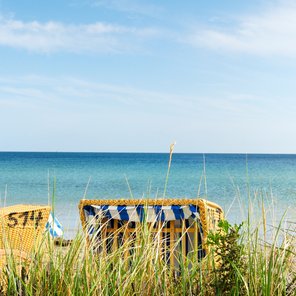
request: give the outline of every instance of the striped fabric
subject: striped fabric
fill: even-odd
[[[63,228],[59,221],[58,220],[53,214],[54,213],[50,213],[48,221],[46,225],[46,228],[49,232],[51,236],[55,238],[63,236],[64,233]]]
[[[88,205],[84,207],[84,211],[86,219],[89,224],[93,224],[95,219],[107,218],[108,219],[115,219],[124,221],[135,222],[161,222],[179,220],[191,218],[199,220],[198,221],[201,229],[200,217],[199,212],[199,207],[193,205],[179,206],[181,205],[163,206],[159,205],[151,206],[135,205],[137,206],[126,206],[122,205],[118,206],[111,206],[105,205],[101,206],[93,205]]]

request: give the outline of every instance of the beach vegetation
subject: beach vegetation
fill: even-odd
[[[103,240],[99,241],[95,240],[87,244],[84,233],[79,232],[69,245],[65,244],[55,244],[49,235],[45,235],[41,244],[35,252],[31,254],[30,260],[22,261],[7,254],[7,260],[1,271],[1,295],[295,295],[296,281],[296,262],[295,225],[285,229],[281,224],[274,228],[266,241],[259,235],[262,231],[262,223],[253,228],[246,224],[232,225],[226,221],[221,221],[219,231],[208,234],[208,243],[211,250],[204,259],[200,260],[195,256],[189,256],[185,259],[180,256],[177,269],[172,270],[166,261],[160,247],[162,243],[160,232],[152,237],[144,223],[139,229],[137,235],[134,240],[127,241],[114,251],[105,253],[100,252],[102,245],[108,243]]]

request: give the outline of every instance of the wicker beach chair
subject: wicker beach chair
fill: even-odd
[[[189,253],[198,255],[198,259],[203,258],[209,249],[205,243],[209,231],[216,229],[220,220],[223,219],[223,211],[221,207],[216,204],[203,199],[188,199],[128,200],[124,200],[81,200],[79,206],[80,216],[83,228],[87,235],[87,240],[90,245],[95,246],[94,240],[101,240],[99,252],[111,252],[116,249],[131,237],[135,238],[137,234],[137,227],[147,222],[150,226],[150,231],[160,233],[164,242],[162,245],[165,250],[165,257],[172,268],[176,265],[176,259],[180,254],[185,259]]]
[[[0,271],[7,263],[8,258],[12,258],[17,263],[28,260],[35,247],[37,247],[43,233],[50,214],[50,206],[24,205],[16,205],[14,206],[0,208]]]

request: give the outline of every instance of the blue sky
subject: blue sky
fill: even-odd
[[[296,1],[220,1],[158,1],[114,0],[28,1],[0,0],[0,151],[134,151],[158,152],[167,151],[170,143],[177,141],[176,152],[294,153],[296,145],[294,134],[296,126],[296,71]]]

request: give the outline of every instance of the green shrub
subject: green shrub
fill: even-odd
[[[219,222],[219,228],[217,232],[209,232],[207,244],[211,246],[211,250],[213,257],[213,270],[212,272],[213,280],[210,285],[214,290],[216,295],[237,295],[245,291],[244,277],[246,272],[246,264],[244,260],[244,246],[240,241],[240,231],[243,224],[231,226],[227,220],[223,220]]]

